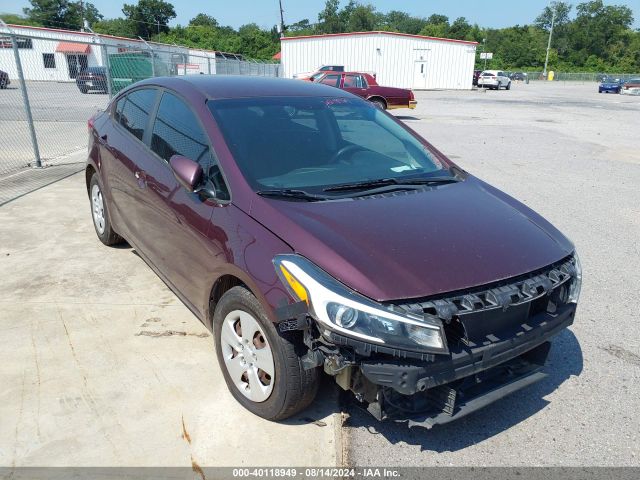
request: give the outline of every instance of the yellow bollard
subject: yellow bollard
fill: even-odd
[[[548,74],[548,81],[553,81],[554,79],[554,71],[549,71]]]

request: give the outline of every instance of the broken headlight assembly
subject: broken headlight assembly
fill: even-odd
[[[307,259],[295,254],[277,255],[273,261],[278,275],[290,294],[297,300],[306,302],[310,314],[318,323],[321,333],[328,329],[339,334],[359,341],[382,345],[392,348],[440,354],[449,353],[441,320],[435,316],[427,315],[421,316],[395,311],[355,292],[344,285]]]
[[[574,251],[573,260],[573,265],[575,270],[571,284],[569,288],[568,299],[566,300],[570,303],[576,303],[577,305],[580,296],[582,283],[582,269],[580,260],[577,251]]]

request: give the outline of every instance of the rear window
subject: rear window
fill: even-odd
[[[87,72],[95,74],[104,74],[106,73],[106,69],[103,67],[90,67],[86,69],[86,73]]]
[[[484,72],[480,75],[484,77],[488,77],[495,76],[495,74],[490,72]]]
[[[148,123],[150,112],[155,103],[156,93],[156,89],[140,89],[132,92],[118,100],[116,107],[115,120],[135,137],[142,141]]]

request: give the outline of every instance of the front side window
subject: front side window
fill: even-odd
[[[161,98],[151,136],[151,149],[160,157],[168,162],[173,155],[182,155],[200,164],[203,170],[206,179],[212,181],[215,189],[217,198],[224,200],[228,199],[228,191],[225,185],[216,159],[209,144],[209,140],[192,110],[179,98],[166,91]]]
[[[327,85],[329,85],[335,87],[339,87],[340,85],[340,81],[341,75],[337,74],[329,74],[320,80],[320,83]]]
[[[273,97],[218,100],[211,100],[208,104],[243,175],[255,191],[292,188],[319,193],[333,186],[349,183],[383,179],[405,179],[428,176],[453,176],[452,172],[417,138],[386,114],[364,100],[359,99],[323,97]]]
[[[146,129],[150,113],[154,105],[156,97],[156,89],[139,89],[132,92],[118,100],[116,107],[116,111],[115,120],[134,136],[142,141]]]

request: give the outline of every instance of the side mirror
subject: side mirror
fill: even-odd
[[[196,162],[182,155],[173,155],[169,161],[170,166],[177,181],[190,192],[193,192],[202,181],[203,173],[202,167]]]

